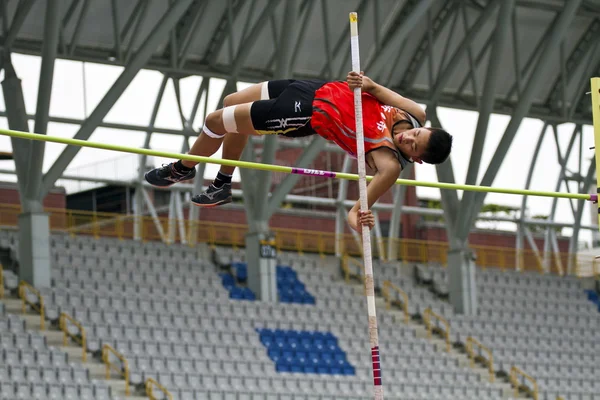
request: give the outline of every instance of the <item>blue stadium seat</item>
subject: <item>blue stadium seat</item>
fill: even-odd
[[[275,364],[275,370],[279,372],[312,373],[346,375],[355,375],[355,369],[347,360],[346,353],[338,346],[337,338],[330,332],[286,330],[278,329],[273,330],[257,328],[261,343],[266,347],[268,356]]]
[[[277,287],[279,294],[280,302],[285,303],[315,304],[315,297],[308,293],[304,284],[304,283],[299,280],[296,272],[291,267],[278,265],[276,270],[277,280]]]
[[[243,282],[247,280],[247,264],[245,263],[239,262],[235,262],[231,264],[232,269],[235,271],[235,275],[238,280],[239,281]]]
[[[237,300],[247,300],[252,301],[256,300],[256,295],[248,287],[237,286],[236,281],[233,275],[229,273],[222,273],[218,275],[220,276],[223,287],[229,291],[229,298]],[[246,264],[240,263],[233,263],[242,265],[242,267],[236,267],[237,269],[236,275],[239,280],[239,276],[237,274],[241,269],[241,273],[247,280],[247,275]]]

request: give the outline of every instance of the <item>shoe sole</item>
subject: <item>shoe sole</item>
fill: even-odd
[[[205,204],[197,203],[193,201],[191,201],[195,206],[203,208],[211,208],[226,204],[230,203],[232,202],[232,198],[230,197],[226,199],[218,202],[216,203],[209,204]]]
[[[154,187],[162,188],[166,188],[171,186],[177,183],[179,183],[194,179],[194,177],[186,179],[181,180],[177,182],[172,182],[166,185],[157,185],[152,183],[148,181],[147,176],[147,174],[144,175],[144,180],[148,183]]]

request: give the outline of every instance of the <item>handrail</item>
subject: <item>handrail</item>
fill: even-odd
[[[2,265],[0,265],[0,299],[4,298],[4,276],[3,276],[4,274]]]
[[[538,385],[536,380],[527,374],[517,367],[513,366],[510,372],[510,378],[511,382],[515,388],[515,397],[518,397],[519,387],[519,375],[525,379],[530,381],[533,386],[533,391],[532,395],[534,400],[538,400],[539,393],[538,390]]]
[[[102,359],[106,366],[106,380],[110,379],[110,373],[111,369],[117,373],[124,378],[125,382],[125,386],[126,396],[130,396],[130,388],[129,381],[130,373],[127,359],[120,353],[116,351],[113,347],[108,344],[104,344],[102,350]],[[112,363],[109,358],[111,353],[120,360],[122,364],[122,368],[119,368]]]
[[[392,298],[390,291],[393,290],[399,293],[403,297],[402,306],[403,311],[405,318],[405,323],[408,323],[410,319],[408,308],[408,297],[407,293],[398,287],[388,280],[383,281],[383,289],[382,287],[383,296],[386,302],[386,307],[388,310],[391,309],[391,306],[394,301]]]
[[[357,277],[360,281],[364,283],[364,274],[362,274],[364,267],[362,263],[354,258],[348,254],[344,254],[343,260],[345,260],[345,265],[344,270],[346,281],[347,283],[350,277]],[[358,268],[358,273],[353,273],[350,269],[350,264],[352,264]]]
[[[490,382],[493,383],[495,379],[494,373],[493,360],[493,355],[491,350],[472,337],[470,335],[466,340],[466,350],[469,355],[471,362],[471,368],[475,368],[475,358],[476,356],[475,351],[473,348],[474,346],[478,348],[482,351],[488,353],[488,357],[489,358],[485,359],[489,371],[490,377]]]
[[[153,389],[155,387],[157,388],[165,394],[169,400],[173,400],[173,397],[171,393],[162,385],[158,382],[152,378],[148,378],[146,381],[145,385],[146,389],[146,396],[150,398],[150,400],[157,400],[157,397],[154,396]]]
[[[86,362],[87,358],[86,343],[87,343],[86,334],[84,327],[77,321],[69,315],[63,312],[60,315],[59,322],[60,330],[64,333],[63,340],[63,345],[67,346],[68,342],[68,338],[70,338],[78,344],[82,346],[82,361]],[[69,322],[75,326],[79,329],[80,336],[75,335],[69,332],[67,324]]]
[[[52,232],[64,232],[70,234],[82,234],[96,237],[103,236],[121,239],[133,238],[134,226],[138,220],[142,227],[142,241],[162,240],[156,224],[160,224],[166,230],[170,218],[159,216],[156,220],[149,216],[137,217],[129,215],[54,208],[44,208],[50,217],[50,227]],[[345,255],[361,256],[361,249],[351,234],[344,234],[336,238],[335,232],[327,232],[273,227],[278,251],[295,251],[304,253],[335,254],[336,248],[342,248]],[[494,246],[470,245],[471,249],[478,254],[478,266],[482,268],[497,267],[503,270],[517,268],[520,260],[529,270],[540,272],[535,253],[529,249],[518,250],[511,248]],[[447,264],[448,242],[400,238],[393,238],[397,252],[394,257],[403,262],[432,263]],[[188,244],[205,242],[211,245],[243,246],[241,239],[248,229],[247,225],[213,222],[196,223],[188,236]],[[0,226],[18,226],[17,216],[21,209],[20,205],[2,204],[0,208]],[[593,256],[576,256],[573,265],[575,272],[582,276],[593,272]],[[555,258],[552,252],[551,271],[556,274],[560,260],[565,265],[572,255],[568,253],[560,253]],[[383,256],[377,254],[378,245],[374,249],[374,256]],[[193,230],[194,238],[190,237]]]
[[[40,330],[43,331],[45,330],[45,318],[44,301],[43,297],[39,291],[25,281],[20,281],[18,289],[19,296],[22,300],[22,312],[24,315],[27,311],[27,305],[29,305],[32,309],[40,314]],[[38,298],[38,304],[31,302],[27,299],[27,290],[33,292]]]
[[[428,334],[428,338],[432,339],[432,328],[431,317],[435,318],[438,321],[446,327],[445,331],[443,331],[443,335],[446,341],[446,349],[449,353],[451,349],[450,340],[450,326],[446,319],[441,316],[437,314],[429,307],[423,312],[423,317],[427,330]]]

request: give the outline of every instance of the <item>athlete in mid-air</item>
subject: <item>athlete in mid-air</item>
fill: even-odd
[[[444,162],[450,154],[452,143],[452,136],[442,129],[425,127],[426,115],[422,107],[413,101],[376,83],[362,73],[349,72],[346,81],[298,80],[277,80],[259,83],[225,97],[222,108],[211,113],[207,116],[201,133],[188,153],[194,155],[210,157],[223,145],[222,157],[226,159],[239,160],[250,135],[267,135],[274,134],[293,138],[317,134],[330,141],[334,142],[351,156],[356,157],[355,119],[353,89],[360,87],[362,92],[363,123],[366,164],[376,173],[366,189],[369,209],[396,181],[402,169],[410,162],[436,164]],[[212,207],[232,202],[231,179],[235,167],[222,166],[216,178],[206,191],[191,198],[194,204],[203,207]],[[144,177],[151,185],[163,187],[194,178],[196,161],[179,160],[147,172]],[[358,201],[348,214],[349,225],[358,232],[363,225],[373,227],[375,221],[371,212],[359,213],[360,205]]]

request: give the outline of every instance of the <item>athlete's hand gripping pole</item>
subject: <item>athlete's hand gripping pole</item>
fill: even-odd
[[[362,235],[365,284],[368,308],[368,321],[373,373],[374,383],[374,400],[383,400],[383,395],[378,338],[378,332],[375,302],[374,284],[372,264],[371,244],[370,237],[371,233],[367,226],[361,226]],[[356,126],[357,156],[359,181],[360,207],[361,212],[368,211],[364,141],[362,113],[361,88],[354,88],[354,95],[355,116]],[[350,20],[351,40],[352,70],[360,74],[359,38],[358,36],[357,15],[356,11],[349,14]]]

